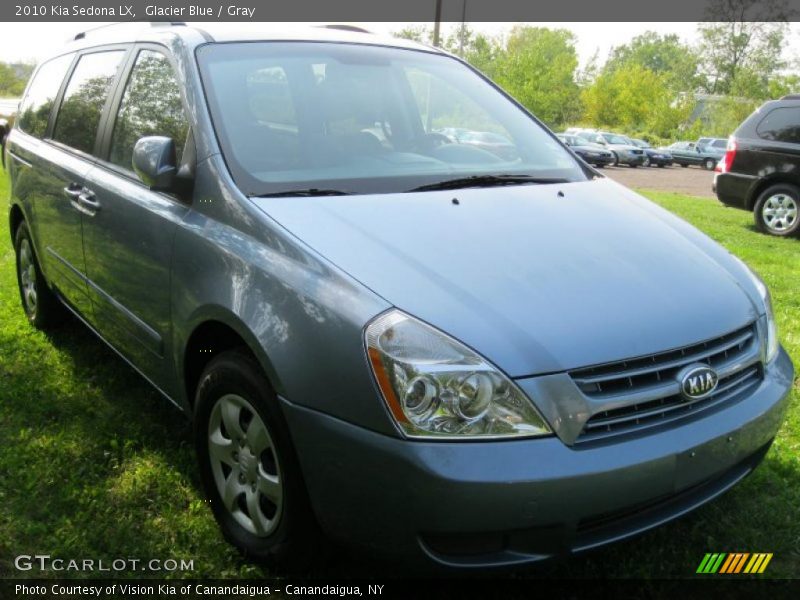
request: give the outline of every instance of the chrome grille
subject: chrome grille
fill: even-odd
[[[762,379],[759,342],[755,324],[715,339],[659,354],[574,371],[569,374],[577,386],[596,408],[577,439],[576,444],[601,440],[620,435],[636,434],[655,427],[662,427],[688,418],[692,418],[712,409],[738,401],[754,388]],[[710,396],[695,400],[686,400],[680,393],[680,386],[676,376],[681,369],[693,363],[703,363],[715,369],[719,376],[718,386]]]

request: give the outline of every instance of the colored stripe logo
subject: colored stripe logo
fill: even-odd
[[[767,566],[773,557],[773,553],[706,553],[696,571],[697,574],[763,574]]]

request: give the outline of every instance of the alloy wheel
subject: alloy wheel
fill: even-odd
[[[784,193],[778,193],[769,197],[764,203],[762,210],[762,215],[764,223],[769,230],[780,233],[788,230],[794,226],[798,217],[798,206],[796,200],[790,196]]]
[[[269,536],[278,527],[283,507],[284,490],[277,450],[268,428],[255,409],[247,400],[237,394],[227,394],[219,399],[212,408],[208,429],[208,443],[211,468],[218,493],[225,508],[238,523],[251,534],[261,537]]]
[[[29,315],[35,315],[37,306],[37,302],[36,269],[31,246],[29,240],[25,237],[20,244],[19,253],[19,261],[18,265],[20,282],[25,308]]]

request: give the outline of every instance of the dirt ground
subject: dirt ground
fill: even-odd
[[[645,168],[641,167],[633,169],[625,166],[615,167],[605,167],[599,171],[628,187],[664,191],[668,191],[711,199],[716,198],[711,189],[713,178],[713,171],[708,171],[692,166],[685,168],[675,165],[671,167],[661,168]]]

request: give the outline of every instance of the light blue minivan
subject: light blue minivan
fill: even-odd
[[[633,535],[676,518],[723,493],[754,469],[770,446],[785,412],[794,369],[777,339],[768,290],[743,263],[691,226],[591,169],[513,99],[458,58],[416,43],[331,28],[230,33],[180,24],[137,25],[88,31],[37,68],[5,148],[13,188],[9,220],[23,308],[33,326],[52,327],[71,311],[194,421],[199,473],[225,537],[251,557],[298,565],[322,534],[378,552],[462,568],[510,565],[578,552]]]

